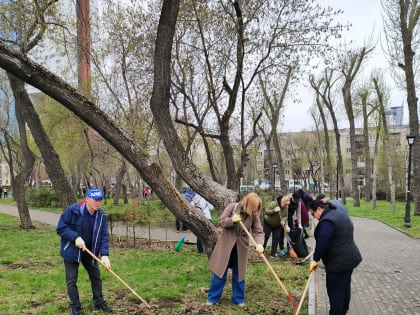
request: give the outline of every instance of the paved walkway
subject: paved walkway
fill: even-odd
[[[356,242],[361,252],[363,259],[361,263],[354,271],[352,279],[352,298],[348,315],[397,315],[420,314],[420,240],[414,239],[397,230],[377,221],[363,218],[352,217],[355,229],[354,233]],[[322,268],[318,268],[315,275],[309,302],[310,314],[323,315],[328,314],[328,299],[325,287],[325,273]]]
[[[382,223],[368,219],[352,217],[355,228],[355,238],[363,257],[363,261],[354,271],[352,281],[352,297],[349,315],[415,315],[420,313],[420,240],[414,239]],[[309,291],[309,315],[328,315],[328,303],[325,287],[325,272],[320,266],[315,273]],[[153,228],[150,231],[150,238],[157,240],[177,240],[181,235],[185,236],[187,241],[195,242],[196,238],[192,233],[178,233],[172,228],[163,229]],[[35,210],[30,210],[32,220],[47,223],[55,226],[60,218],[58,214]],[[0,205],[0,212],[14,216],[19,216],[15,206]],[[141,229],[137,237],[149,238],[149,229]],[[313,238],[309,238],[310,242],[313,242]]]

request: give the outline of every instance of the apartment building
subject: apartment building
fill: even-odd
[[[316,131],[295,132],[283,133],[280,136],[281,149],[285,178],[288,183],[292,182],[307,189],[314,190],[314,183],[318,185],[316,189],[321,189],[321,183],[324,183],[324,191],[331,190],[335,191],[335,187],[330,187],[330,182],[336,183],[337,173],[337,160],[335,134],[330,130],[329,141],[332,168],[334,174],[328,174],[326,146],[323,134],[319,135]],[[385,154],[391,155],[395,174],[396,187],[405,187],[405,180],[408,146],[406,137],[409,132],[409,125],[389,125],[388,146],[389,152],[384,152],[383,141],[383,135],[377,136],[375,127],[369,130],[369,143],[370,161],[373,168],[374,158],[375,142],[378,141],[377,147],[378,151],[377,166],[380,173],[376,176],[383,182],[386,178]],[[344,187],[346,192],[352,191],[352,175],[350,133],[349,128],[339,129],[341,154],[343,161]],[[259,177],[258,182],[269,186],[270,172],[276,170],[276,187],[280,187],[279,176],[279,168],[277,164],[270,166],[269,153],[261,141],[260,151],[257,157],[257,173]],[[356,154],[358,158],[357,164],[360,188],[365,185],[366,162],[365,157],[365,141],[362,128],[356,130]]]

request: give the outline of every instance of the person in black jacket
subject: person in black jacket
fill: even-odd
[[[354,241],[353,234],[353,224],[349,216],[341,211],[336,210],[333,204],[323,202],[319,200],[314,200],[309,206],[309,210],[314,218],[319,220],[314,232],[316,243],[315,250],[313,256],[313,262],[310,267],[310,273],[317,268],[319,260],[322,259],[326,272],[326,284],[330,305],[329,315],[342,315],[348,312],[351,296],[351,278],[353,269],[357,267],[362,260],[361,254]]]

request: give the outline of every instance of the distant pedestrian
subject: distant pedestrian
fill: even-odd
[[[212,222],[211,209],[212,211],[215,207],[204,198],[198,194],[194,193],[191,204],[198,210],[211,222]],[[201,240],[197,238],[197,242],[196,244],[198,253],[204,253],[204,249],[202,245],[202,241]]]
[[[149,199],[149,192],[147,187],[144,187],[143,190],[143,198],[145,199]]]
[[[103,297],[102,290],[102,281],[98,262],[82,249],[86,248],[98,256],[105,265],[110,268],[108,236],[107,220],[104,210],[100,208],[103,197],[102,190],[95,188],[90,188],[86,194],[86,200],[80,204],[76,203],[67,207],[61,215],[56,229],[61,238],[61,242],[60,253],[64,260],[65,273],[66,277],[67,293],[70,301],[71,315],[83,315],[77,284],[79,265],[81,262],[88,273],[91,284],[93,296],[93,304],[95,312],[101,310],[108,313],[112,313],[112,309],[108,306]]]
[[[4,187],[3,190],[3,194],[4,198],[8,198],[8,191],[7,187]]]
[[[217,243],[209,260],[208,266],[213,273],[208,294],[207,305],[212,305],[220,302],[221,298],[227,278],[228,269],[232,268],[232,302],[240,307],[244,307],[245,291],[245,276],[247,265],[250,241],[247,235],[243,230],[241,220],[246,229],[251,230],[256,244],[255,252],[259,255],[264,251],[262,243],[264,239],[264,234],[260,218],[262,207],[262,202],[259,196],[254,193],[249,193],[238,203],[231,203],[225,209],[219,219],[219,224],[223,229]]]
[[[176,228],[177,232],[181,232],[181,230],[185,232],[188,231],[188,228],[186,224],[180,220],[179,221],[176,217]],[[192,198],[195,193],[192,191],[187,191],[185,188],[182,193],[182,195],[186,201],[190,204],[192,203]]]
[[[357,267],[362,260],[361,254],[354,241],[353,232],[353,224],[349,216],[341,211],[336,209],[333,204],[323,202],[318,199],[310,203],[309,210],[314,218],[319,221],[315,229],[314,234],[316,242],[315,250],[313,256],[313,262],[310,267],[310,272],[316,270],[319,260],[322,259],[326,273],[326,286],[329,299],[330,307],[329,315],[342,315],[348,313],[351,297],[351,278],[353,270]]]

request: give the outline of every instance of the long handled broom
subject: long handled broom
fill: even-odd
[[[104,263],[95,255],[90,250],[85,247],[83,247],[82,250],[87,252],[93,258],[104,267],[116,278],[133,293],[136,297],[150,309],[150,305],[140,296],[122,279],[109,267]]]
[[[289,301],[294,311],[296,310],[296,306],[293,298],[289,292],[287,290],[284,285],[279,278],[273,268],[264,254],[259,255],[262,257],[264,261],[267,265],[270,271],[271,271],[281,288],[287,296],[287,298]],[[239,221],[240,225],[247,235],[252,243],[252,245],[257,246],[257,244],[252,236],[248,230],[245,226],[242,221]]]

